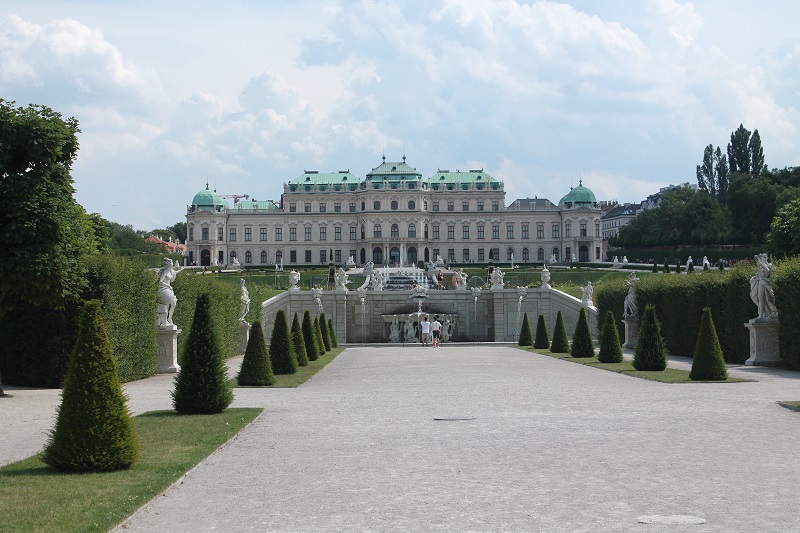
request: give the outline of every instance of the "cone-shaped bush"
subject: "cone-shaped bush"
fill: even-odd
[[[323,311],[319,318],[319,324],[323,342],[325,346],[326,352],[330,351],[333,347],[328,330],[327,320]]]
[[[316,339],[318,344],[319,350],[319,354],[322,355],[326,353],[327,351],[321,332],[320,325],[319,317],[315,317],[313,323],[313,328],[316,335]]]
[[[331,319],[328,319],[328,331],[331,339],[332,347],[338,347],[338,340],[336,336],[335,330],[333,326],[332,321]]]
[[[538,318],[537,323],[536,334],[534,342],[534,348],[543,349],[547,349],[550,347],[550,343],[549,334],[545,322],[544,315],[540,314]]]
[[[101,472],[128,469],[138,458],[138,448],[135,431],[120,384],[116,365],[102,319],[100,301],[94,300],[85,302],[80,320],[76,343],[71,356],[63,387],[61,404],[56,423],[44,452],[42,459],[45,463],[61,471],[76,472]]]
[[[579,317],[574,333],[570,353],[574,358],[585,357],[593,357],[595,354],[594,345],[591,337],[591,333],[586,315],[585,308],[581,307]]]
[[[618,363],[623,361],[623,354],[620,340],[613,313],[610,309],[606,315],[605,321],[601,329],[600,349],[598,360],[603,363]]]
[[[520,346],[533,346],[533,336],[527,314],[525,312],[519,336],[518,342]]]
[[[676,261],[676,273],[680,274],[682,271],[682,267],[680,262],[678,261]]]
[[[659,271],[658,264],[654,261],[652,269],[653,274],[654,273],[658,273]]]
[[[272,385],[276,382],[273,372],[270,357],[264,336],[260,321],[254,321],[251,327],[247,345],[237,381],[240,386],[268,386]]]
[[[689,376],[691,380],[700,381],[722,381],[727,380],[727,369],[712,317],[710,307],[704,308],[697,340],[692,367]]]
[[[643,371],[662,371],[666,368],[667,360],[667,354],[665,342],[660,332],[660,324],[657,318],[654,305],[648,305],[645,309],[642,319],[638,340],[635,349],[635,353],[633,365],[636,370]]]
[[[690,262],[688,263],[687,272],[694,272],[694,266],[693,262]]]
[[[551,353],[569,353],[569,340],[568,336],[561,312],[562,311],[558,311],[554,330],[554,334],[550,349]]]
[[[296,357],[299,366],[308,366],[309,362],[305,346],[305,342],[299,319],[297,313],[295,313],[293,319],[291,329],[291,337],[292,347]]]
[[[290,334],[285,311],[281,309],[277,311],[270,341],[269,351],[274,374],[293,374],[297,372],[298,364],[294,351],[291,344]]]
[[[172,396],[174,409],[183,414],[209,414],[222,412],[233,401],[233,394],[227,382],[227,371],[222,354],[221,344],[212,321],[209,295],[205,292],[197,298],[192,326],[186,342],[181,369],[176,378]]]
[[[670,273],[670,268],[667,259],[665,258],[664,266],[663,268],[663,272],[666,274]]]
[[[303,317],[302,328],[303,335],[307,356],[310,361],[314,361],[317,360],[320,354],[317,342],[317,338],[313,330],[313,323],[310,316],[310,312],[306,310]]]

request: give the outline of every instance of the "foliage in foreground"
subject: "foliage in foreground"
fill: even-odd
[[[311,319],[310,313],[307,309],[303,314],[302,330],[306,351],[309,361],[314,361],[319,357],[320,351],[317,338],[313,330],[313,323]]]
[[[549,333],[548,332],[543,314],[540,314],[538,318],[537,323],[536,334],[534,342],[534,348],[545,349],[549,349],[550,345]]]
[[[667,362],[667,352],[665,343],[660,330],[660,324],[656,315],[655,307],[649,304],[645,309],[640,327],[638,340],[636,345],[633,365],[636,370],[645,371],[662,371],[666,368]]]
[[[297,372],[298,364],[295,353],[291,346],[289,328],[285,312],[283,309],[279,309],[276,314],[269,347],[273,371],[276,374],[293,374]]]
[[[558,311],[554,330],[554,334],[550,349],[551,352],[556,353],[569,353],[569,339],[563,319],[561,311]]]
[[[601,363],[618,363],[623,361],[623,353],[613,312],[610,309],[606,314],[605,320],[601,329],[600,349],[598,359]]]
[[[174,408],[182,414],[204,414],[219,413],[228,407],[233,399],[233,394],[227,383],[227,371],[216,329],[212,322],[209,294],[202,294],[197,300],[192,328],[187,339],[184,355],[180,370],[175,381],[175,388],[172,395]]]
[[[296,357],[299,367],[307,366],[309,363],[309,359],[306,351],[304,337],[297,313],[295,313],[292,322],[291,331],[290,331],[292,347]]]
[[[328,322],[326,318],[324,311],[319,317],[319,322],[320,330],[325,348],[326,352],[330,351],[333,347],[333,345],[328,328]]]
[[[704,310],[690,374],[690,379],[697,381],[723,381],[727,379],[727,369],[715,328],[710,308],[706,306]]]
[[[102,320],[99,300],[85,302],[80,321],[77,341],[70,362],[62,394],[62,400],[56,424],[41,458],[45,463],[59,470],[71,472],[101,472],[127,469],[137,460],[138,446],[133,425],[120,384],[116,366]]]
[[[313,321],[313,330],[316,336],[317,344],[319,348],[319,354],[322,355],[328,351],[328,350],[324,342],[323,337],[321,332],[320,323],[319,317],[315,317]]]
[[[521,346],[533,346],[533,337],[527,313],[524,313],[524,316],[519,336],[518,344]]]
[[[328,319],[328,330],[333,348],[339,347],[338,346],[338,342],[333,324],[331,319]]]
[[[586,315],[585,308],[581,306],[579,317],[574,334],[570,352],[573,357],[591,357],[595,356],[594,345],[591,337],[591,333]]]
[[[260,321],[254,321],[251,327],[247,345],[237,380],[238,385],[243,386],[269,386],[275,384],[275,379],[272,368],[268,350]]]

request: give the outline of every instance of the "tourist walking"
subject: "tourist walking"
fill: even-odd
[[[430,334],[430,330],[431,324],[428,317],[426,315],[420,323],[421,331],[421,341],[423,347],[428,346],[429,342]]]
[[[432,334],[433,338],[433,347],[440,347],[440,336],[442,325],[437,314],[436,316],[435,314],[433,322],[430,323],[430,330]]]

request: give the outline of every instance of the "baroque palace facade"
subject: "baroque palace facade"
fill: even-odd
[[[600,227],[602,213],[592,191],[581,185],[570,190],[557,205],[540,198],[519,199],[506,206],[503,183],[480,170],[459,171],[439,170],[428,179],[406,163],[404,155],[402,162],[383,162],[362,180],[348,171],[325,173],[310,171],[285,184],[280,202],[241,200],[230,206],[224,198],[207,188],[198,193],[187,209],[187,244],[190,263],[201,265],[229,265],[237,262],[246,267],[274,265],[307,266],[334,263],[341,266],[351,255],[358,264],[393,265],[431,261],[440,256],[449,263],[528,263],[548,260],[589,262],[600,260],[602,244]]]

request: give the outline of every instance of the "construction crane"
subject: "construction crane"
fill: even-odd
[[[232,198],[234,202],[234,206],[238,204],[239,200],[243,198],[248,199],[250,198],[250,196],[246,194],[242,195],[234,194],[230,195],[221,195],[222,198]]]

